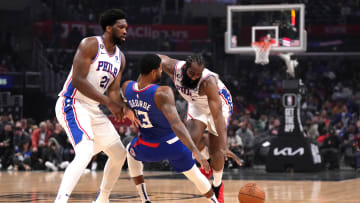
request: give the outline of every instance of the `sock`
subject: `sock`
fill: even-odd
[[[223,169],[219,171],[215,171],[214,169],[213,176],[214,178],[213,185],[216,187],[220,186],[222,181]]]
[[[211,198],[207,198],[208,202],[215,203],[219,203],[214,193]]]
[[[142,203],[144,203],[146,201],[150,201],[150,200],[147,194],[146,189],[146,185],[145,183],[141,183],[143,184],[136,185],[136,187],[140,196]]]

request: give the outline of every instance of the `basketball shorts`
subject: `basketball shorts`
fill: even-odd
[[[168,160],[170,164],[176,172],[183,172],[187,171],[191,169],[195,163],[195,161],[190,150],[180,141],[178,137],[175,137],[167,141],[156,143],[145,141],[140,136],[136,136],[138,137],[133,138],[128,149],[129,154],[139,161],[148,162],[158,162],[162,160]]]
[[[207,127],[208,132],[214,135],[218,136],[215,126],[213,117],[208,106],[209,105],[204,106],[200,106],[195,103],[188,103],[188,107],[187,120],[193,119],[198,120],[204,123]],[[230,93],[226,89],[222,89],[221,91],[220,89],[220,95],[222,102],[222,113],[225,120],[226,126],[228,126],[230,119],[232,113],[233,107],[232,101]]]
[[[116,130],[111,122],[108,118],[97,106],[88,104],[75,99],[64,97],[59,97],[56,104],[55,110],[58,121],[62,126],[66,132],[66,133],[74,148],[81,140],[85,139],[94,140],[94,155],[111,145],[115,142],[120,138]]]

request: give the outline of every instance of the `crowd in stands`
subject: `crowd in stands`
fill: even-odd
[[[355,71],[359,63],[359,59],[340,56],[326,56],[320,57],[307,56],[299,58],[298,77],[302,79],[307,88],[307,93],[302,99],[302,122],[307,136],[319,145],[325,168],[338,169],[344,163],[358,169],[360,168],[360,84],[360,71]],[[234,73],[221,74],[222,80],[230,90],[233,98],[234,110],[228,129],[228,147],[243,159],[245,167],[251,167],[257,164],[264,164],[269,147],[268,143],[279,134],[283,113],[283,108],[281,103],[282,85],[281,81],[285,78],[283,65],[281,61],[273,59],[267,67],[254,67],[253,62],[248,59],[240,59],[239,67],[229,67]],[[25,118],[14,120],[10,114],[0,116],[0,160],[2,170],[63,170],[72,159],[74,155],[74,151],[64,131],[55,119],[38,122]],[[150,24],[157,21],[161,1],[123,1],[111,0],[97,1],[71,0],[57,1],[43,0],[36,16],[38,21],[54,21],[52,31],[54,38],[49,39],[41,35],[37,36],[44,47],[53,49],[44,53],[56,72],[62,71],[65,75],[70,69],[75,49],[78,44],[83,37],[92,35],[92,33],[81,34],[79,30],[73,29],[66,41],[61,41],[59,35],[61,28],[58,22],[67,21],[84,21],[92,23],[96,23],[101,12],[107,8],[114,7],[125,8],[129,14],[129,22],[136,24]],[[340,22],[352,22],[360,17],[360,4],[358,0],[347,1],[346,6],[339,6],[337,1],[317,1],[304,0],[296,2],[307,3],[307,22],[311,24]],[[0,37],[0,73],[22,70],[25,66],[18,58],[18,44],[14,36],[9,32],[1,32]],[[150,42],[153,46],[148,46],[149,40],[127,41],[126,50],[137,50],[146,51],[145,47],[160,51],[172,51],[176,49],[171,39],[158,39]],[[124,124],[114,123],[125,146],[138,133],[137,129],[128,123]],[[124,74],[123,79],[135,79],[138,73],[136,70],[137,60],[127,56],[127,67]],[[105,154],[98,154],[88,167],[94,170],[102,168],[106,158]],[[181,118],[186,118],[186,103],[180,96],[176,94],[176,104]],[[209,49],[203,44],[194,43],[192,50],[199,51]],[[209,67],[216,72],[222,73],[226,67]],[[228,168],[237,168],[236,164],[230,160],[226,164]],[[167,168],[166,163],[162,164],[161,169]],[[175,17],[173,22],[181,22]],[[315,19],[322,19],[321,23]],[[165,84],[172,84],[165,80]]]
[[[318,58],[305,57],[299,59],[299,74],[308,89],[303,97],[301,106],[302,114],[302,121],[306,135],[319,145],[325,167],[331,169],[338,169],[344,163],[355,168],[360,168],[360,153],[359,149],[360,131],[360,120],[359,116],[360,98],[359,86],[357,82],[360,78],[360,73],[354,73],[358,59],[348,59],[340,57],[329,59],[328,57]],[[262,144],[266,142],[270,142],[279,133],[283,115],[283,108],[281,103],[282,85],[282,67],[279,61],[274,60],[269,66],[250,69],[243,68],[238,74],[231,74],[221,75],[233,96],[234,110],[228,130],[228,147],[243,159],[244,165],[250,167],[256,164],[264,164],[269,147]],[[60,125],[54,120],[47,120],[36,125],[33,121],[24,119],[13,121],[11,117],[3,115],[0,122],[0,144],[2,169],[7,169],[11,166],[15,169],[39,169],[62,170],[72,158],[74,153],[70,143]],[[128,123],[124,125],[115,124],[125,145],[138,133],[136,128]],[[182,118],[186,116],[186,103],[180,96],[176,94],[176,105]],[[135,79],[137,74],[135,64],[125,72],[126,79]],[[226,164],[230,168],[238,166],[230,161]],[[165,77],[162,83],[170,85],[169,78]],[[242,60],[242,65],[246,67],[246,62]]]

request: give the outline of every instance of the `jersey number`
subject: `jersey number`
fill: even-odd
[[[150,121],[148,114],[148,112],[141,111],[139,110],[135,110],[137,115],[137,116],[141,122],[140,126],[143,128],[149,128],[153,127],[152,123]]]
[[[100,87],[104,88],[104,90],[107,86],[110,80],[111,79],[106,76],[103,76],[100,82]]]

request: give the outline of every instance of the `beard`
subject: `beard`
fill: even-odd
[[[124,43],[124,40],[123,40],[115,35],[116,34],[112,33],[112,41],[113,41],[115,45],[120,46]]]
[[[184,87],[190,89],[194,89],[196,88],[198,83],[200,80],[200,78],[196,79],[198,80],[193,80],[186,74],[187,68],[183,68],[185,69],[182,69],[182,73],[183,79],[182,77],[181,83]]]

